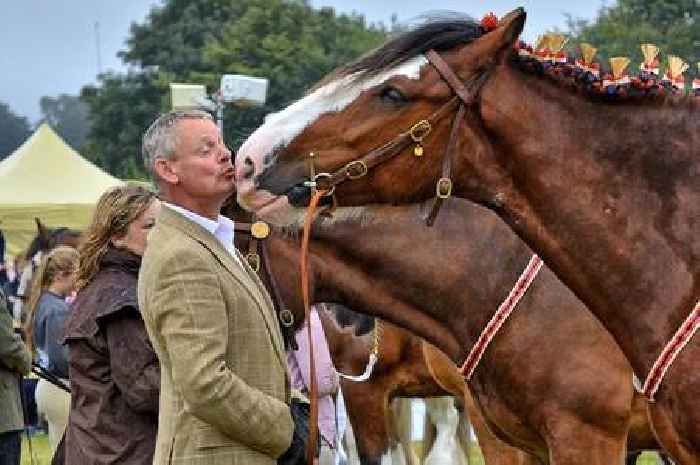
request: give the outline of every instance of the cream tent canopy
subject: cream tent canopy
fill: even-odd
[[[39,218],[45,225],[52,227],[63,226],[78,229],[85,229],[89,223],[95,204],[102,193],[111,187],[123,184],[121,180],[113,177],[82,157],[65,143],[47,124],[42,124],[30,138],[12,154],[0,163],[0,228],[5,235],[8,255],[16,255],[26,248],[36,233],[35,218]]]

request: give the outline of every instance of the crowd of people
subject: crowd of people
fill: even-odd
[[[91,224],[84,232],[78,249],[62,245],[42,254],[32,274],[31,285],[22,304],[23,332],[13,330],[13,316],[5,295],[0,294],[0,465],[19,465],[21,433],[25,426],[19,384],[34,364],[41,376],[35,394],[38,411],[47,423],[54,464],[88,465],[129,464],[246,464],[299,463],[298,438],[303,421],[293,403],[305,403],[310,377],[305,330],[297,334],[298,351],[286,353],[276,315],[264,286],[233,244],[234,222],[219,213],[224,202],[236,192],[232,156],[210,114],[198,111],[175,112],[159,116],[146,132],[143,141],[143,157],[158,193],[131,184],[111,189],[99,199]],[[320,464],[329,465],[338,461],[335,408],[338,384],[318,316],[310,319],[318,355],[320,398]]]

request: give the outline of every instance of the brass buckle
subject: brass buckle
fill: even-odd
[[[333,176],[329,173],[319,173],[314,176],[312,181],[314,185],[314,187],[318,187],[316,185],[318,180],[321,179],[331,179],[332,177]],[[324,198],[326,196],[331,196],[334,194],[335,190],[335,186],[331,186],[331,188],[323,194]]]
[[[260,257],[257,253],[251,252],[253,253],[249,253],[245,256],[246,260],[253,271],[257,273],[259,271],[260,267]]]
[[[366,164],[363,160],[355,160],[348,163],[344,168],[345,173],[347,177],[351,180],[359,179],[365,176],[368,172],[368,168]],[[359,166],[359,173],[353,174],[351,170],[356,166]]]
[[[264,239],[268,237],[270,233],[270,226],[266,222],[262,221],[257,221],[251,225],[251,235],[255,238],[260,240]]]
[[[438,198],[445,199],[449,198],[451,196],[453,184],[450,178],[443,177],[438,180],[436,186],[436,195]]]
[[[293,325],[294,321],[294,317],[292,313],[289,309],[282,309],[279,313],[278,319],[279,317],[280,322],[284,327],[291,328]]]
[[[409,131],[410,136],[414,142],[419,143],[431,132],[432,128],[431,123],[427,120],[421,120],[412,126]]]

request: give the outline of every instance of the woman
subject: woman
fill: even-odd
[[[78,291],[71,316],[66,325],[64,339],[69,348],[72,397],[70,417],[65,439],[65,463],[86,465],[129,464],[151,464],[155,446],[160,381],[158,360],[148,339],[137,301],[137,277],[148,233],[154,225],[160,203],[150,191],[137,186],[128,185],[110,190],[101,197],[96,207],[96,213],[81,245],[77,287]]]
[[[33,278],[29,296],[28,310],[25,328],[28,346],[32,352],[36,352],[37,363],[45,370],[57,377],[62,379],[64,384],[68,384],[68,356],[66,348],[59,343],[65,322],[69,315],[69,307],[65,299],[74,289],[78,259],[78,253],[73,247],[61,246],[52,250],[42,258]],[[48,424],[49,442],[53,453],[66,427],[70,405],[70,394],[42,378],[37,384],[35,393],[38,413],[44,417]]]

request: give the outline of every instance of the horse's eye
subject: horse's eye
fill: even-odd
[[[407,98],[405,97],[403,93],[396,88],[391,86],[385,86],[380,93],[380,97],[384,102],[394,104],[402,104],[407,102]]]

